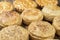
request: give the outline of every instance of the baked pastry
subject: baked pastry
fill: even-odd
[[[38,5],[41,6],[53,5],[57,5],[58,4],[58,0],[35,0]]]
[[[29,38],[29,32],[27,30],[20,26],[14,25],[10,25],[12,26],[9,26],[5,28],[3,28],[0,32],[0,40],[28,40]]]
[[[34,21],[42,20],[43,19],[43,15],[41,11],[38,9],[34,9],[30,8],[32,9],[27,9],[23,11],[21,15],[25,24],[27,24],[27,25]]]
[[[59,40],[57,39],[43,39],[46,40]]]
[[[37,21],[39,22],[35,21],[37,22],[33,22],[28,26],[28,30],[30,33],[31,40],[39,40],[50,39],[54,38],[55,34],[55,29],[50,23],[43,21]]]
[[[13,11],[11,12],[6,12],[0,13],[0,26],[4,26],[3,27],[16,24],[17,25],[21,25],[22,19],[21,14],[20,16],[17,12]]]
[[[54,17],[59,16],[60,16],[60,7],[59,6],[51,5],[47,5],[49,6],[45,6],[42,10],[44,16],[46,20],[51,21],[52,21]]]
[[[22,11],[29,8],[33,8],[37,7],[37,4],[32,0],[15,0],[13,3],[15,8],[19,11],[21,12]]]
[[[57,32],[56,32],[60,37],[60,16],[56,17],[55,17],[53,21],[53,25],[55,28]]]
[[[12,11],[13,9],[13,5],[10,3],[5,1],[1,1],[0,4],[0,13],[6,11]]]

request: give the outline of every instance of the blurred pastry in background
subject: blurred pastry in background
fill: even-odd
[[[32,22],[28,27],[28,32],[29,30],[31,40],[40,40],[49,39],[53,39],[55,35],[55,29],[50,23],[43,21],[37,21],[39,22],[35,21],[37,22]]]
[[[14,3],[12,2],[16,0],[2,0],[5,1],[9,2],[13,4]]]
[[[57,5],[58,4],[58,0],[35,0],[38,5],[41,6],[53,5]]]
[[[43,19],[43,15],[41,11],[38,9],[34,9],[30,8],[32,9],[27,9],[23,11],[21,15],[25,24],[27,24],[27,25],[34,21],[42,20]]]
[[[57,32],[55,33],[60,36],[60,16],[56,17],[55,17],[53,21],[53,25],[55,28]]]
[[[0,4],[0,13],[5,12],[3,11],[8,11],[6,12],[11,11],[13,10],[13,5],[10,3],[5,1],[1,1]]]
[[[49,6],[44,6],[42,10],[45,20],[50,21],[52,22],[54,18],[54,17],[59,16],[60,16],[60,7],[55,5],[47,5]]]
[[[58,39],[43,39],[46,40],[60,40]]]
[[[4,26],[3,27],[16,24],[17,25],[21,25],[22,21],[22,18],[21,17],[17,12],[13,11],[11,12],[6,12],[0,13],[0,26]]]
[[[22,11],[29,8],[36,8],[37,6],[37,4],[32,0],[15,0],[13,3],[13,4],[15,8],[16,9],[21,12]]]
[[[0,40],[29,40],[29,32],[27,30],[20,26],[14,25],[10,25],[12,26],[9,26],[5,28],[3,28],[0,32]]]

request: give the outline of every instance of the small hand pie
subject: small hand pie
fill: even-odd
[[[12,11],[13,9],[13,5],[10,3],[5,1],[1,1],[0,4],[0,13],[6,11]]]
[[[50,39],[54,38],[55,34],[55,29],[50,23],[43,21],[37,21],[39,22],[35,21],[37,22],[33,22],[28,26],[28,30],[30,33],[31,40],[38,40],[49,39],[50,37]]]
[[[20,26],[14,25],[10,25],[12,26],[9,26],[5,28],[3,28],[0,32],[0,40],[30,40],[28,39],[29,37],[29,32],[27,30]]]
[[[21,17],[17,12],[13,11],[11,12],[6,12],[0,13],[0,26],[4,26],[2,27],[12,25],[16,24],[17,25],[21,25],[22,19]]]
[[[56,17],[55,17],[53,21],[53,26],[54,26],[56,30],[58,35],[60,36],[60,16]]]
[[[57,5],[58,4],[58,0],[35,0],[38,5],[41,6],[53,5]]]
[[[38,9],[27,9],[23,11],[22,14],[21,13],[24,23],[28,25],[29,24],[34,21],[42,20],[43,18],[42,12]]]
[[[22,11],[29,8],[33,8],[37,7],[37,4],[32,0],[15,0],[13,3],[14,7],[19,11],[21,12]]]
[[[59,16],[60,16],[60,7],[59,6],[51,5],[47,5],[49,6],[45,6],[42,10],[45,20],[52,21],[53,21],[54,17]]]

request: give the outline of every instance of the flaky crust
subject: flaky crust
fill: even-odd
[[[44,16],[46,20],[51,21],[55,18],[53,17],[60,16],[60,7],[59,6],[51,5],[47,5],[49,6],[45,6],[42,10]]]
[[[51,37],[53,36],[51,36],[47,38],[39,38],[35,36],[31,35],[30,34],[30,39],[33,40],[56,40]]]
[[[6,11],[12,11],[13,9],[13,5],[10,3],[5,1],[1,1],[3,2],[0,2],[0,13]]]
[[[41,6],[53,5],[57,5],[58,3],[58,1],[56,0],[35,0],[38,5]]]
[[[12,26],[9,26],[5,28],[3,28],[0,32],[0,40],[28,40],[29,36],[29,32],[27,30],[20,26],[14,25],[10,25]]]
[[[42,20],[43,19],[43,15],[41,11],[38,9],[27,9],[23,11],[21,16],[22,16],[23,19],[25,24],[27,24],[27,25],[34,21]]]
[[[32,0],[15,0],[13,3],[15,8],[19,11],[22,11],[29,8],[33,8],[37,7],[37,4]]]
[[[54,38],[55,34],[55,29],[50,23],[43,21],[40,21],[36,22],[32,22],[28,27],[29,33],[30,31],[30,37],[32,35],[33,38],[40,39],[45,39],[50,38]]]
[[[21,17],[17,12],[13,11],[11,12],[4,12],[0,14],[0,26],[4,26],[3,27],[16,24],[17,25],[21,25],[22,19]]]

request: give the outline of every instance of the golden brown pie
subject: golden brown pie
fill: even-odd
[[[57,5],[58,4],[58,0],[35,0],[38,5],[41,6],[53,5]]]
[[[19,11],[22,11],[29,8],[33,8],[37,7],[37,4],[32,0],[15,0],[13,3],[15,8]]]
[[[9,26],[5,28],[3,28],[0,32],[0,40],[30,40],[28,39],[29,37],[29,32],[27,30],[20,26],[14,25],[10,25],[12,26]]]
[[[38,9],[34,9],[30,8],[32,9],[27,9],[23,11],[21,15],[25,24],[27,24],[27,25],[34,21],[42,20],[43,18],[42,12]]]
[[[0,26],[4,26],[2,27],[12,25],[16,24],[17,25],[21,25],[22,19],[21,14],[20,16],[17,12],[14,11],[10,12],[6,12],[0,13]]]
[[[55,17],[53,21],[53,26],[54,26],[56,30],[58,35],[60,36],[60,16],[56,17]]]
[[[59,6],[51,5],[47,5],[49,6],[45,6],[42,10],[44,16],[46,20],[51,21],[52,21],[55,16],[60,16],[60,7]]]
[[[50,39],[54,38],[55,34],[55,29],[50,23],[43,21],[37,21],[39,22],[35,21],[37,22],[33,22],[28,26],[28,30],[30,33],[31,40],[41,40],[46,39]]]
[[[13,9],[13,5],[10,3],[5,1],[1,1],[0,4],[0,13],[6,11],[12,11]]]

